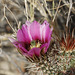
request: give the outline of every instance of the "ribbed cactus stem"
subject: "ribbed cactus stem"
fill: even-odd
[[[59,70],[63,72],[65,72],[72,66],[74,66],[75,62],[75,58],[74,60],[75,56],[74,58],[75,51],[64,52],[64,50],[58,58],[59,62],[58,61]]]

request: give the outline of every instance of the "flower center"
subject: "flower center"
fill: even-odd
[[[41,45],[39,41],[37,42],[34,40],[31,42],[30,49],[37,47],[37,48],[41,46],[39,45]]]

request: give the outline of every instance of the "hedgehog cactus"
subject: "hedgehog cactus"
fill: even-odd
[[[60,71],[65,72],[71,67],[74,66],[75,68],[74,64],[75,66],[75,40],[74,36],[71,36],[70,33],[67,33],[65,37],[64,36],[61,38],[61,42],[60,40],[59,42],[61,50],[58,52],[60,52],[60,56],[58,56],[58,57],[59,63],[58,61],[59,69]],[[64,35],[65,35],[65,34],[64,33]]]
[[[23,25],[21,30],[20,28],[17,33],[17,40],[10,38],[8,39],[15,45],[13,46],[17,47],[18,51],[23,55],[33,64],[30,64],[34,66],[29,69],[32,70],[36,70],[38,73],[38,71],[42,71],[44,73],[42,74],[49,75],[58,75],[59,72],[65,72],[72,66],[74,66],[75,62],[74,64],[75,60],[74,57],[75,51],[74,53],[75,47],[75,40],[73,36],[72,38],[69,34],[64,38],[63,36],[60,41],[54,41],[58,39],[54,39],[50,36],[52,35],[53,27],[51,27],[50,29],[49,24],[47,21],[43,21],[45,22],[41,25],[37,22],[35,21],[32,23],[31,24],[28,20],[26,23],[26,24]]]

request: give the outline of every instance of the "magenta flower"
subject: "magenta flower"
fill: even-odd
[[[47,21],[43,21],[45,22],[41,25],[37,22],[35,21],[31,23],[28,21],[27,20],[26,24],[23,24],[22,29],[19,29],[17,33],[17,42],[15,39],[9,38],[9,39],[14,45],[14,46],[18,48],[18,49],[23,55],[33,57],[35,55],[36,56],[40,56],[41,51],[43,50],[43,53],[46,53],[48,49],[51,39],[51,36],[53,28],[50,29],[49,24]]]

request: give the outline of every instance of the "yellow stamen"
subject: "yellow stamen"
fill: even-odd
[[[35,44],[37,45],[30,45],[30,49],[37,47],[37,48],[40,47],[41,44],[39,42],[37,43]]]

